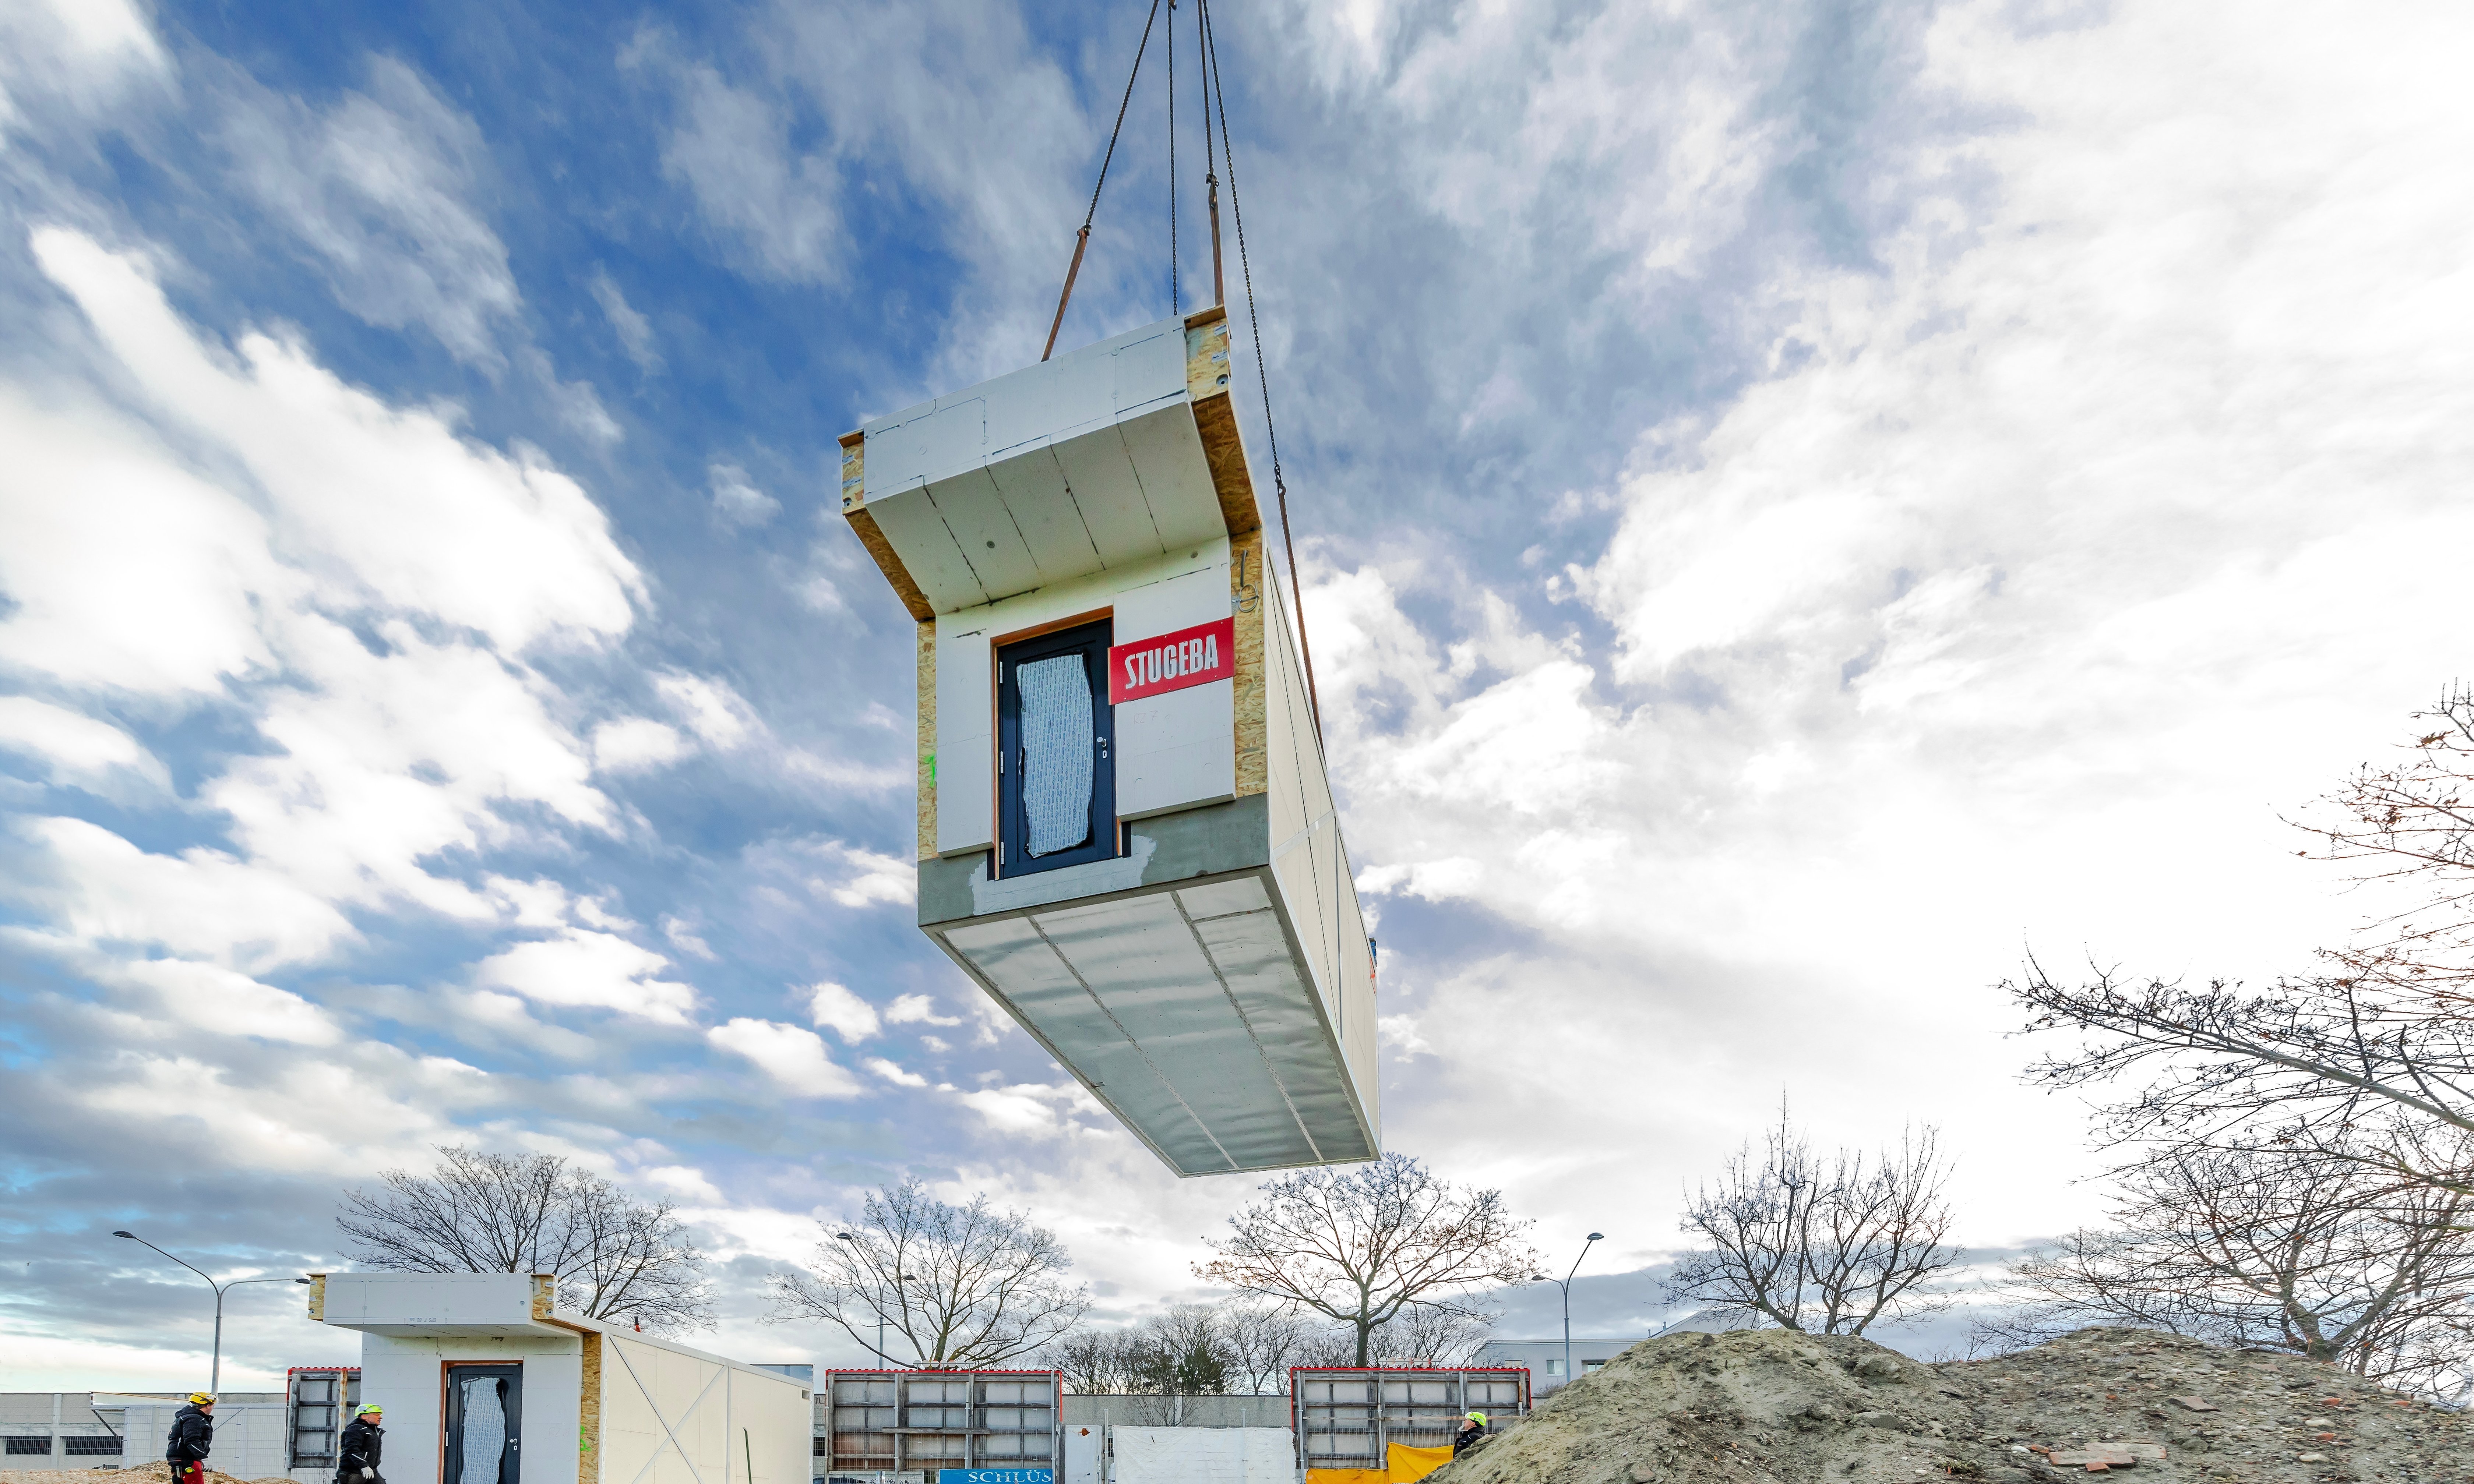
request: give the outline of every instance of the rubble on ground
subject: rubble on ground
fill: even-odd
[[[2366,1480],[2474,1481],[2474,1418],[2408,1398],[2317,1362],[2129,1328],[2097,1327],[2009,1356],[1968,1362],[1921,1363],[1863,1339],[1773,1329],[1667,1335],[1645,1341],[1545,1400],[1528,1418],[1429,1477],[1431,1484],[1664,1484],[1687,1479],[1798,1484],[1907,1484],[1956,1477],[1977,1484],[2090,1484],[2094,1473],[2126,1484],[2339,1484]]]

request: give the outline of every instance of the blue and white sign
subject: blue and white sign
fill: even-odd
[[[1049,1468],[970,1468],[966,1469],[939,1469],[936,1484],[1055,1484],[1055,1471]]]

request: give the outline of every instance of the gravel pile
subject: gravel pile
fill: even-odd
[[[2225,1350],[2144,1330],[2092,1328],[2012,1356],[1974,1362],[1919,1363],[1863,1339],[1764,1330],[1672,1335],[1645,1341],[1548,1399],[1527,1419],[1430,1477],[1432,1484],[1654,1484],[1689,1479],[1804,1484],[1906,1484],[1955,1477],[1983,1484],[2091,1484],[2091,1472],[2126,1484],[2334,1484],[2357,1480],[2474,1482],[2474,1416],[2431,1407],[2302,1358]]]

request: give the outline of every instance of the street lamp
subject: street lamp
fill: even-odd
[[[876,1351],[879,1359],[889,1364],[889,1358],[885,1354],[885,1316],[879,1306],[879,1335]],[[857,1234],[849,1232],[836,1233],[837,1239],[856,1243],[861,1240]],[[897,1290],[908,1281],[907,1276],[896,1273],[894,1281]]]
[[[305,1278],[283,1279],[278,1278],[245,1279],[220,1283],[196,1267],[127,1231],[113,1231],[113,1237],[134,1240],[197,1275],[206,1281],[215,1294],[216,1301],[210,1377],[207,1395],[219,1394],[220,1341],[224,1297],[229,1288],[250,1282],[289,1281],[305,1284],[310,1281]]]
[[[1604,1238],[1601,1233],[1589,1233],[1582,1254],[1576,1259],[1564,1280],[1554,1280],[1544,1275],[1536,1275],[1532,1281],[1557,1281],[1562,1291],[1565,1370],[1564,1383],[1568,1384],[1575,1378],[1571,1343],[1569,1312],[1569,1282],[1592,1244]]]

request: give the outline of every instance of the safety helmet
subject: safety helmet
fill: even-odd
[[[354,1416],[379,1415],[383,1413],[383,1408],[380,1404],[374,1402],[366,1402],[358,1406]]]
[[[197,1392],[189,1395],[188,1400],[189,1403],[202,1406],[214,1404],[216,1399],[212,1394],[205,1392]]]
[[[1476,1422],[1482,1426],[1489,1424],[1489,1418],[1484,1412],[1476,1411],[1471,1411],[1466,1414],[1467,1418]]]

